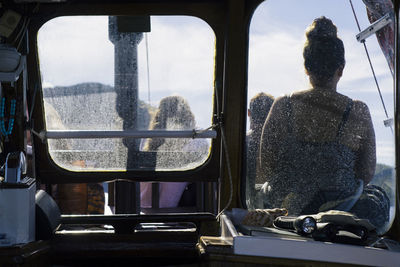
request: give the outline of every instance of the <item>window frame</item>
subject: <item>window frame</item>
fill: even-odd
[[[38,32],[42,25],[54,18],[62,16],[71,16],[78,15],[82,16],[103,15],[109,16],[116,15],[171,15],[194,16],[206,22],[214,32],[216,41],[215,46],[214,77],[215,81],[213,103],[214,101],[213,114],[217,113],[216,106],[222,106],[222,100],[216,105],[215,90],[222,96],[222,88],[217,81],[221,79],[223,65],[221,61],[223,52],[222,37],[223,29],[218,21],[222,20],[216,14],[222,3],[216,2],[194,3],[190,2],[186,3],[178,3],[174,5],[164,5],[160,3],[143,4],[137,3],[132,3],[120,5],[116,3],[104,3],[97,11],[85,4],[63,5],[63,8],[54,8],[50,5],[43,5],[32,18],[29,29],[30,45],[34,50],[27,62],[39,62],[37,39]],[[183,181],[194,182],[202,181],[207,182],[217,182],[220,174],[221,141],[217,130],[217,138],[211,140],[211,149],[209,157],[205,163],[191,170],[177,171],[134,170],[120,171],[87,171],[83,172],[66,170],[54,163],[50,156],[47,143],[42,141],[37,135],[33,134],[34,156],[36,175],[41,183],[47,184],[76,183],[88,183],[110,181],[120,179],[134,181],[170,181],[179,182]],[[37,132],[45,128],[45,118],[43,98],[40,81],[40,67],[38,63],[34,68],[35,84],[35,89],[28,92],[28,111],[33,109],[31,127]],[[211,124],[217,124],[219,119],[214,115]],[[45,14],[54,14],[51,16],[41,16],[42,11]],[[102,13],[98,10],[107,10],[107,13]],[[203,12],[211,9],[216,12]]]
[[[395,186],[394,190],[396,195],[395,198],[395,202],[394,217],[386,233],[381,234],[399,241],[400,225],[400,182],[399,178],[400,172],[399,173],[400,159],[400,149],[398,149],[400,145],[400,125],[399,121],[400,111],[400,90],[399,92],[400,84],[400,60],[398,60],[400,52],[400,3],[396,1],[392,1],[394,9],[395,22],[394,23],[394,28],[395,64],[393,81],[394,119],[394,136],[395,150],[394,154]],[[241,162],[241,178],[239,182],[240,186],[243,190],[240,190],[239,198],[240,205],[248,210],[246,199],[247,173],[247,164],[246,153],[242,153]],[[249,55],[250,32],[250,28],[253,15],[256,10],[264,1],[257,1],[255,0],[250,2],[249,8],[247,9],[245,22],[247,35],[246,50],[246,61],[248,64]],[[246,114],[243,124],[244,130],[242,141],[242,147],[243,151],[247,151],[246,142],[246,124],[248,119],[247,116],[247,104],[244,105],[243,113]],[[246,95],[246,104],[248,100],[248,65],[246,67],[246,83],[245,87]]]

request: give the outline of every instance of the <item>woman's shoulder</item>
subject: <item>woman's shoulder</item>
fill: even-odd
[[[279,96],[279,97],[275,98],[275,100],[271,109],[270,113],[276,113],[274,112],[280,113],[283,111],[291,112],[293,103],[302,102],[307,99],[311,97],[310,96],[309,94],[310,90],[304,90],[300,91],[295,91],[289,94]]]
[[[276,108],[285,106],[289,103],[291,95],[281,95],[277,97],[276,97],[273,103],[273,105],[272,107],[276,106],[274,107]]]
[[[353,100],[353,114],[360,118],[370,118],[370,112],[368,107],[367,104],[360,100]]]
[[[368,106],[367,105],[367,104],[360,100],[355,99],[351,100],[353,101],[353,105],[355,109],[362,110],[369,110]]]
[[[279,103],[283,101],[287,101],[287,99],[291,96],[289,95],[279,95],[281,96],[277,96],[274,101],[274,103]]]
[[[268,118],[272,117],[275,118],[278,116],[280,116],[284,113],[285,113],[289,112],[291,104],[290,100],[290,96],[286,95],[283,95],[276,98],[275,99],[271,108],[269,112]]]
[[[362,101],[357,99],[353,99],[345,95],[338,93],[337,94],[341,101],[345,103],[349,103],[352,102],[352,106],[354,110],[358,110],[358,111],[362,110],[364,111],[368,111],[368,107],[367,104]]]

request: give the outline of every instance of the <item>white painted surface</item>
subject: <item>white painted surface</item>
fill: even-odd
[[[264,257],[325,262],[340,264],[352,264],[368,266],[385,266],[389,267],[400,266],[400,252],[395,252],[387,250],[353,245],[349,245],[326,242],[316,241],[306,238],[292,238],[288,236],[279,235],[275,233],[270,234],[266,232],[262,235],[256,236],[243,235],[237,232],[229,216],[232,216],[232,213],[228,211],[221,216],[221,237],[229,241],[232,240],[234,253],[239,255],[258,256]]]
[[[34,183],[28,188],[0,189],[0,246],[11,246],[28,243],[35,240],[35,200],[36,184]]]
[[[263,256],[267,257],[318,261],[336,263],[341,263],[362,265],[375,266],[386,266],[391,267],[396,266],[400,266],[400,253],[381,249],[351,245],[336,244],[311,240],[300,240],[287,238],[283,238],[263,236],[237,236],[233,238],[234,254],[257,256]]]

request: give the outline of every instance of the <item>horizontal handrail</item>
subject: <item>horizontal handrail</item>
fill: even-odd
[[[143,131],[135,130],[70,130],[66,131],[56,130],[52,130],[48,131],[41,131],[39,135],[40,139],[80,139],[103,138],[216,138],[218,133],[214,130],[184,130],[180,131],[162,130],[147,130]]]

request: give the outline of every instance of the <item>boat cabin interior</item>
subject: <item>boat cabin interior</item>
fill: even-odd
[[[27,0],[1,0],[0,6],[0,266],[334,266],[338,265],[395,266],[400,262],[400,207],[398,201],[399,129],[399,0]]]

